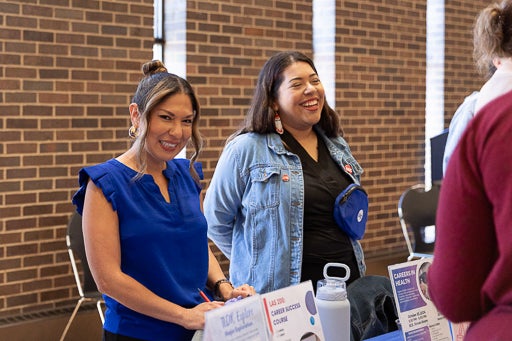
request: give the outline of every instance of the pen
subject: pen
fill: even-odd
[[[203,298],[205,302],[210,302],[210,300],[202,290],[198,288],[199,293],[202,298]]]

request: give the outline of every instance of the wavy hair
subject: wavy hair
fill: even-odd
[[[512,57],[512,0],[502,0],[504,1],[493,3],[480,12],[476,18],[473,29],[473,57],[478,71],[488,79],[494,72],[493,60],[496,58]]]
[[[260,71],[251,103],[244,121],[241,128],[231,135],[228,141],[241,134],[249,132],[253,132],[261,134],[275,133],[274,112],[272,105],[278,96],[278,90],[284,79],[283,74],[286,69],[291,65],[298,62],[304,62],[310,65],[313,70],[318,73],[312,60],[303,53],[296,51],[284,51],[271,56],[265,63]],[[343,136],[343,132],[340,121],[340,115],[328,105],[325,99],[321,114],[320,121],[317,123],[325,132],[328,137]]]
[[[147,157],[144,151],[149,128],[150,116],[153,109],[166,99],[176,94],[186,94],[190,99],[194,114],[194,118],[192,124],[192,134],[190,142],[194,148],[194,152],[190,159],[190,172],[195,181],[199,183],[199,177],[193,165],[200,153],[202,146],[202,138],[199,132],[199,122],[200,112],[199,103],[192,87],[186,80],[174,74],[168,72],[162,61],[154,60],[143,64],[142,71],[144,76],[139,83],[136,91],[131,102],[137,104],[140,117],[140,121],[138,129],[138,136],[134,142],[137,152],[137,161],[139,168],[139,172],[138,177],[142,176],[147,167]]]

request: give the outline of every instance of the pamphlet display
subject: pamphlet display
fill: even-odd
[[[315,300],[314,293],[311,281],[307,281],[296,285],[292,286],[261,295],[267,318],[267,321],[273,341],[281,340],[306,341],[323,341],[325,340]]]
[[[293,341],[325,341],[320,319],[316,305],[311,281],[307,281],[297,285],[291,286],[268,293],[252,296],[226,305],[220,308],[205,312],[205,327],[203,341]]]
[[[453,341],[450,327],[450,322],[439,312],[430,299],[428,294],[427,271],[432,262],[432,258],[426,258],[389,266],[388,269],[390,278],[392,283],[393,291],[403,335],[405,341]]]
[[[266,322],[266,320],[261,299],[259,295],[255,295],[224,306],[220,308],[209,311],[205,313],[205,327],[203,341],[216,341],[220,340],[231,341],[271,341]]]

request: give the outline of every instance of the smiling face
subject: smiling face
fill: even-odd
[[[304,131],[312,129],[313,126],[319,122],[325,99],[325,92],[322,84],[317,74],[308,63],[302,62],[295,62],[285,69],[282,75],[283,80],[278,89],[277,99],[274,105],[274,110],[279,112],[284,128],[289,131],[299,130]]]
[[[195,117],[191,101],[188,95],[182,93],[178,93],[169,97],[156,106],[150,113],[148,132],[146,138],[145,150],[147,154],[147,160],[149,168],[162,166],[162,163],[174,158],[186,145],[192,134],[192,124]]]

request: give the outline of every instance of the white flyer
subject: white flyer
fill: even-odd
[[[452,341],[452,337],[449,321],[439,312],[430,299],[428,295],[427,270],[432,262],[432,258],[426,258],[389,266],[388,268],[403,335],[405,341]]]
[[[273,341],[321,341],[325,340],[316,304],[314,297],[314,293],[311,281],[307,281],[302,283],[284,288],[268,293],[261,295],[269,329]]]
[[[209,311],[205,314],[205,328],[203,338],[204,341],[270,341],[270,337],[268,334],[268,329],[260,295],[255,295],[226,305],[220,308]]]

